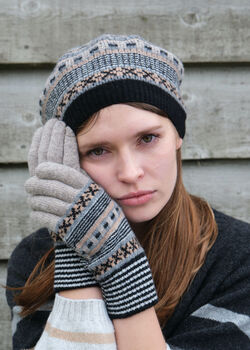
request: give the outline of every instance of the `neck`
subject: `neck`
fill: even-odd
[[[140,242],[141,242],[144,236],[146,231],[147,231],[147,222],[135,223],[130,222],[130,225],[133,231]]]

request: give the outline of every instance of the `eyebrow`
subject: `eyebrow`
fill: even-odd
[[[101,141],[101,140],[99,141],[93,142],[82,144],[84,145],[79,145],[79,149],[81,150],[99,148],[97,147],[104,146],[110,146],[112,143],[106,140]],[[146,134],[149,134],[156,131],[160,131],[161,128],[162,130],[162,125],[155,125],[151,127],[149,127],[140,131],[133,135],[131,136],[134,137],[139,137]]]

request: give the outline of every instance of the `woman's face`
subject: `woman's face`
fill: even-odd
[[[132,223],[140,223],[150,220],[158,214],[168,201],[173,191],[175,185],[177,174],[176,150],[181,147],[182,141],[170,120],[157,114],[122,104],[117,104],[105,108],[101,110],[94,124],[89,128],[80,132],[77,137],[81,166],[93,180],[103,187],[106,191],[122,208],[127,219]]]

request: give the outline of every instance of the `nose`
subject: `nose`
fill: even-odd
[[[126,183],[135,183],[144,176],[144,171],[141,162],[135,156],[128,152],[126,154],[120,155],[118,162],[117,171],[117,176],[119,181]]]

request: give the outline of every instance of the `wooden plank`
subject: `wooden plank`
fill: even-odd
[[[243,160],[241,161],[214,161],[184,162],[184,182],[189,192],[196,194],[207,199],[211,204],[215,208],[236,217],[250,222],[250,179],[249,175],[250,171],[250,160]],[[28,171],[24,166],[16,167],[6,167],[1,168],[0,175],[0,253],[1,259],[7,259],[18,242],[36,228],[35,223],[31,224],[29,221],[29,209],[26,200],[26,194],[22,185],[28,177]]]
[[[230,66],[222,67],[210,67],[199,68],[187,68],[186,73],[186,78],[183,82],[183,96],[188,110],[187,131],[183,146],[184,150],[183,155],[184,159],[245,158],[249,158],[250,132],[250,102],[249,98],[250,86],[250,72],[248,67],[234,67]]]
[[[10,350],[12,349],[11,340],[11,329],[10,314],[10,310],[7,304],[6,298],[5,295],[5,289],[1,287],[0,288],[0,312],[1,316],[0,321],[0,339],[1,337],[0,346],[0,350]],[[6,273],[7,263],[3,261],[0,261],[0,286],[5,285],[6,285]]]
[[[40,125],[38,106],[39,96],[43,89],[46,78],[49,71],[33,70],[24,71],[20,70],[15,70],[10,72],[0,71],[0,162],[5,163],[22,163],[27,161],[28,150],[33,133]]]
[[[245,66],[208,66],[206,67],[186,67],[186,76],[183,83],[183,96],[188,110],[187,133],[184,140],[183,153],[183,159],[249,158],[250,132],[250,69]],[[35,69],[31,70],[20,70],[0,71],[0,163],[21,163],[26,162],[28,149],[35,129],[40,125],[38,109],[38,100],[46,79],[49,74],[49,70]]]
[[[80,45],[103,33],[136,33],[155,43],[165,47],[179,56],[184,62],[245,62],[250,60],[250,46],[246,44],[249,40],[250,32],[250,4],[248,0],[208,0],[194,0],[190,1],[176,0],[136,0],[107,0],[83,1],[73,0],[69,1],[31,0],[20,1],[16,0],[6,0],[1,2],[0,19],[0,63],[36,63],[53,62],[69,48]]]
[[[240,161],[229,161],[222,160],[218,161],[206,161],[184,162],[183,173],[183,180],[188,192],[206,199],[210,203],[212,207],[234,217],[245,221],[250,222],[250,170],[250,160]]]
[[[0,175],[0,215],[1,219],[0,224],[0,253],[1,259],[8,259],[11,253],[17,244],[25,236],[32,232],[32,229],[29,220],[29,210],[27,202],[27,197],[24,188],[24,183],[28,177],[28,170],[22,166],[20,167],[9,167],[1,168]]]

